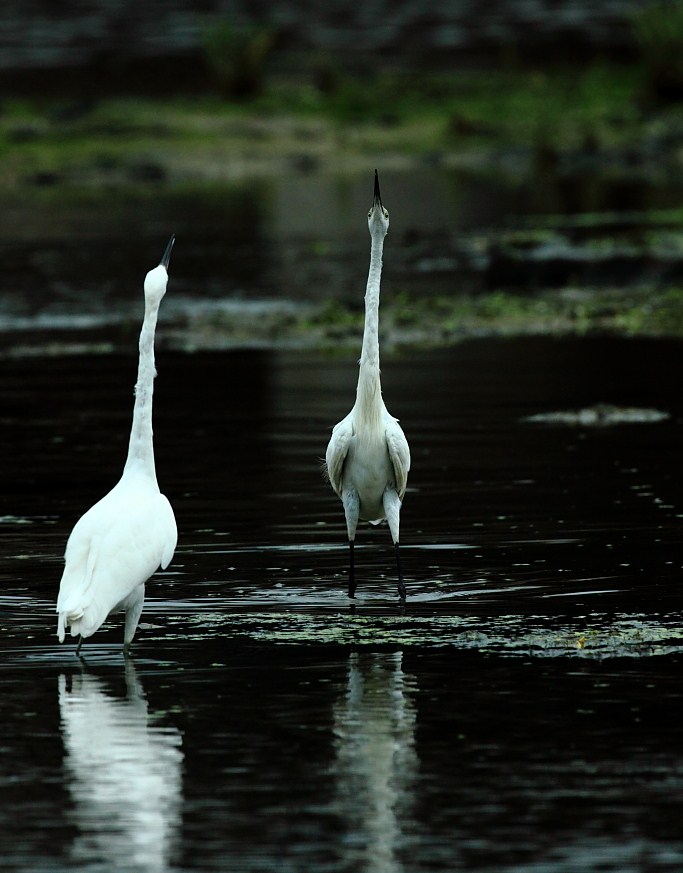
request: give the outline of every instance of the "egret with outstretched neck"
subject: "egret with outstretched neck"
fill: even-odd
[[[379,353],[379,302],[384,240],[389,226],[389,215],[382,203],[377,171],[375,171],[373,204],[368,213],[368,224],[371,237],[371,257],[365,299],[365,319],[355,405],[349,414],[334,427],[326,452],[326,471],[333,489],[341,500],[344,508],[350,552],[348,597],[355,598],[354,541],[359,518],[377,524],[386,519],[394,543],[397,567],[399,598],[404,602],[406,593],[401,567],[399,547],[399,531],[400,513],[410,467],[410,455],[408,443],[398,420],[389,414],[382,398]]]
[[[78,520],[67,542],[64,568],[57,601],[59,642],[63,642],[68,625],[72,637],[79,636],[78,653],[83,641],[97,631],[110,613],[123,611],[125,615],[124,652],[128,653],[143,608],[145,583],[160,565],[164,570],[171,560],[177,543],[177,530],[174,514],[168,499],[161,493],[157,482],[154,457],[152,419],[153,386],[155,377],[154,340],[159,307],[167,288],[169,260],[175,239],[172,235],[159,265],[147,274],[144,284],[145,310],[139,343],[139,360],[132,425],[126,462],[120,482]]]

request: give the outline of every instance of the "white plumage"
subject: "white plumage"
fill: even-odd
[[[371,236],[371,258],[365,298],[365,320],[356,401],[350,413],[334,427],[326,452],[326,470],[332,487],[341,500],[344,508],[350,549],[349,597],[355,597],[354,542],[358,519],[366,520],[373,524],[387,520],[396,552],[399,597],[405,600],[405,590],[399,556],[399,532],[400,512],[410,466],[410,453],[408,443],[398,420],[389,414],[382,397],[379,358],[379,303],[383,245],[389,225],[389,214],[382,204],[376,170],[373,204],[368,214],[368,224]]]
[[[153,381],[155,376],[154,355],[154,336],[159,306],[166,291],[168,276],[167,270],[174,241],[172,236],[159,266],[148,273],[144,282],[145,314],[140,335],[138,377],[135,390],[135,402],[128,454],[122,477],[112,490],[86,512],[75,525],[66,545],[65,563],[57,601],[59,641],[63,641],[68,626],[72,636],[80,636],[79,649],[83,640],[96,632],[111,612],[125,611],[124,647],[127,651],[134,636],[143,607],[145,582],[159,566],[165,569],[171,560],[178,539],[174,514],[168,499],[160,492],[155,473],[152,424]]]

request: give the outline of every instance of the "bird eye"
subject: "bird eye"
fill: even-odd
[[[368,212],[368,219],[370,219],[372,215],[372,210],[371,208]]]
[[[385,219],[389,220],[389,214],[386,208],[383,209]]]

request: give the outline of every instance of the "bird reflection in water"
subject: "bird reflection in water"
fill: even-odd
[[[346,854],[356,869],[372,873],[397,873],[403,869],[399,854],[408,841],[407,827],[418,766],[415,744],[416,711],[410,694],[415,690],[413,677],[404,673],[402,667],[402,652],[366,654],[354,652],[349,657],[346,695],[335,705],[334,720],[336,755],[333,773],[336,778],[338,812],[347,824]]]
[[[181,822],[182,784],[182,765],[181,736],[178,729],[153,725],[146,700],[132,662],[127,658],[125,667],[126,697],[118,697],[107,690],[105,681],[85,671],[67,678],[63,673],[59,678],[59,701],[62,735],[66,753],[65,766],[69,789],[74,802],[74,815],[78,833],[73,844],[73,863],[99,864],[98,869],[133,869],[142,873],[165,870],[173,853]]]

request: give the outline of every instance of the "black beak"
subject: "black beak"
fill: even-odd
[[[377,206],[382,207],[382,203],[381,199],[379,182],[377,169],[376,171],[375,169],[374,188],[373,206]]]
[[[175,235],[172,235],[168,243],[161,260],[160,265],[164,267],[168,272],[168,267],[170,260],[171,253],[175,240]]]

